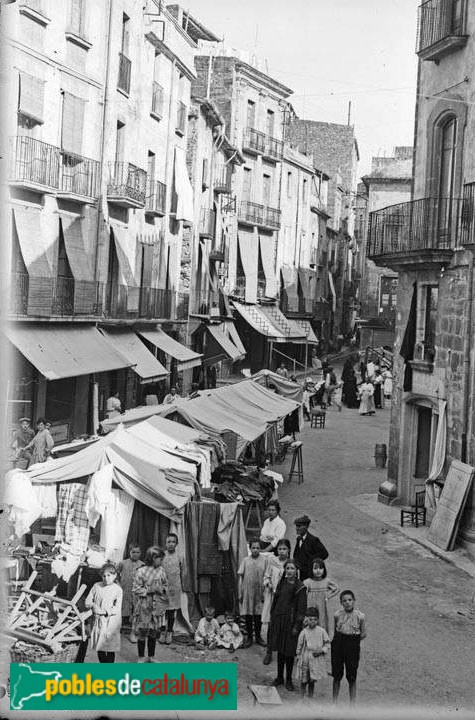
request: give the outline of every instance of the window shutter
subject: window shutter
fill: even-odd
[[[70,0],[70,31],[78,36],[82,36],[84,32],[84,0]]]
[[[204,188],[208,188],[209,186],[209,161],[208,157],[203,159],[202,178],[202,187]]]
[[[43,123],[44,101],[44,81],[20,71],[20,80],[19,103],[18,112],[36,120],[40,123]]]
[[[83,123],[84,119],[84,109],[85,101],[67,92],[63,92],[62,138],[61,143],[62,150],[76,154],[81,155],[82,151]]]

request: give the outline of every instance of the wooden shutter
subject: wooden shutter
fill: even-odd
[[[80,155],[82,154],[82,146],[84,111],[85,101],[67,92],[63,92],[63,106],[62,129],[61,148],[65,151]]]
[[[19,76],[19,105],[18,109],[19,113],[34,119],[41,123],[43,122],[44,106],[44,81],[20,71]]]

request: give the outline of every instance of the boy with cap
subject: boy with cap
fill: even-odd
[[[30,420],[26,417],[19,418],[20,427],[15,432],[13,438],[12,445],[15,455],[15,466],[20,465],[26,469],[30,455],[29,453],[23,453],[24,448],[33,440],[35,434],[33,430],[30,426]]]
[[[294,551],[294,559],[299,570],[299,576],[301,581],[305,580],[312,575],[312,563],[314,558],[327,559],[329,554],[325,547],[319,538],[307,532],[311,521],[307,515],[303,515],[294,521],[296,527],[297,539]]]

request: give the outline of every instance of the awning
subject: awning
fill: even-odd
[[[102,332],[105,336],[130,363],[134,364],[134,370],[140,378],[142,383],[154,382],[164,378],[169,375],[167,370],[154,356],[134,332],[130,331],[115,331],[108,329],[101,329]]]
[[[275,260],[275,243],[274,236],[259,235],[259,241],[262,264],[266,280],[266,296],[273,298],[277,295],[277,283],[274,270]]]
[[[266,316],[262,311],[262,306],[256,305],[255,304],[245,305],[234,301],[234,307],[252,328],[256,332],[275,342],[288,342],[282,331],[277,330],[275,326]]]
[[[194,219],[193,189],[187,172],[185,153],[183,149],[176,147],[175,150],[175,190],[177,197],[176,220],[181,220],[192,223]]]
[[[305,301],[305,307],[307,312],[312,312],[313,295],[315,291],[315,274],[312,270],[304,268],[298,268],[298,275],[302,291],[302,294]],[[312,278],[314,281],[313,283],[311,282]]]
[[[305,342],[306,334],[296,322],[285,317],[285,316],[276,305],[261,305],[261,311],[276,328],[284,335],[286,342],[296,342],[300,341]]]
[[[309,320],[299,319],[295,322],[297,322],[300,327],[304,330],[307,336],[307,342],[310,344],[318,344],[319,341],[311,325]]]
[[[227,333],[224,330],[222,325],[207,325],[206,330],[209,334],[205,359],[207,361],[211,360],[217,362],[223,359],[228,358],[234,362],[243,358],[244,356],[234,344]]]
[[[258,247],[257,240],[253,233],[242,230],[239,230],[238,236],[239,242],[239,249],[242,266],[245,274],[246,283],[245,290],[245,301],[251,303],[255,303],[257,298],[258,278]]]
[[[281,267],[281,273],[285,292],[286,292],[288,303],[288,309],[293,312],[297,312],[299,308],[298,287],[298,275],[296,267],[283,265]]]
[[[329,271],[328,276],[330,289],[332,296],[332,311],[335,312],[336,310],[336,295],[333,278],[331,271],[330,273]]]
[[[23,207],[15,207],[13,210],[13,216],[23,260],[27,268],[29,275],[44,278],[52,278],[53,274],[52,265],[47,255],[47,250],[45,242],[45,234],[42,230],[42,214],[39,210]]]
[[[8,325],[3,329],[7,337],[25,357],[47,380],[53,380],[109,371],[128,367],[132,365],[94,326],[76,326],[72,327],[36,325],[27,325]]]
[[[202,355],[193,351],[172,338],[159,328],[148,330],[143,330],[139,331],[139,335],[176,360],[179,371],[192,368],[201,365],[202,359]]]
[[[248,353],[247,352],[243,344],[234,324],[233,320],[225,320],[222,324],[223,331],[227,333],[241,355],[244,356]]]
[[[139,298],[140,296],[138,283],[136,279],[126,251],[125,230],[115,224],[111,226],[111,232],[114,242],[122,281],[120,284],[126,285],[128,289],[127,296],[127,309],[133,312],[139,309]],[[135,238],[134,240],[134,249],[135,247]]]
[[[60,220],[67,256],[75,282],[74,285],[74,307],[76,312],[88,313],[92,314],[96,301],[96,284],[90,280],[95,276],[89,262],[89,257],[85,247],[82,233],[81,218],[63,213],[60,213]]]

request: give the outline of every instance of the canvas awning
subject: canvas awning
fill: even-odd
[[[253,233],[240,229],[238,235],[240,257],[245,276],[246,283],[245,290],[245,300],[249,303],[255,303],[257,298],[257,292],[258,284],[257,280],[258,270],[258,244]]]
[[[277,295],[277,283],[274,270],[275,262],[275,242],[274,235],[269,236],[265,235],[259,235],[259,241],[262,265],[266,279],[266,296],[272,298]]]
[[[296,267],[283,265],[281,267],[281,273],[283,284],[287,297],[289,311],[297,312],[299,307],[298,286],[298,273]]]
[[[225,320],[221,325],[223,332],[227,333],[239,352],[243,357],[247,354],[246,350],[243,344],[233,321],[231,320]]]
[[[42,231],[42,212],[36,209],[15,206],[13,210],[13,219],[23,259],[28,271],[28,275],[44,278],[53,278],[53,273],[52,266],[49,258],[47,254],[47,248],[45,242],[45,235]]]
[[[332,311],[335,312],[336,310],[336,301],[337,303],[336,292],[335,290],[333,276],[331,272],[329,272],[328,275],[330,291],[332,296]]]
[[[62,230],[64,242],[69,263],[75,281],[74,286],[74,306],[76,311],[87,314],[92,313],[97,300],[96,295],[96,284],[90,280],[94,275],[84,243],[81,224],[82,220],[78,217],[64,213],[60,213],[60,222]]]
[[[139,377],[142,384],[153,382],[164,378],[169,375],[167,370],[154,356],[135,333],[131,331],[116,331],[108,329],[102,329],[101,331],[105,336],[117,349],[121,354],[134,364],[134,370]]]
[[[183,149],[175,147],[175,190],[177,197],[176,220],[182,220],[186,222],[192,223],[194,219],[193,189],[189,178],[186,163],[186,157]]]
[[[234,301],[233,306],[252,328],[256,332],[275,342],[287,342],[287,341],[283,333],[275,327],[263,313],[261,306],[252,304],[246,305]]]
[[[176,360],[179,371],[196,367],[201,365],[202,359],[202,355],[193,351],[172,338],[160,328],[146,330],[140,330],[138,334],[168,355]]]
[[[125,368],[134,364],[125,357],[94,327],[77,325],[69,327],[51,325],[47,326],[30,324],[24,325],[5,325],[4,330],[7,337],[33,366],[48,380],[54,380]]]
[[[234,362],[241,359],[244,355],[240,352],[223,327],[224,323],[219,325],[207,325],[206,330],[208,334],[208,340],[204,359],[207,363],[220,361],[227,358]]]
[[[260,307],[261,311],[268,319],[284,336],[286,342],[305,342],[306,334],[295,321],[287,318],[284,315],[276,305],[262,305]]]
[[[313,329],[309,320],[303,319],[299,319],[295,322],[297,322],[299,326],[303,329],[307,336],[307,342],[310,344],[318,344],[319,341]]]

